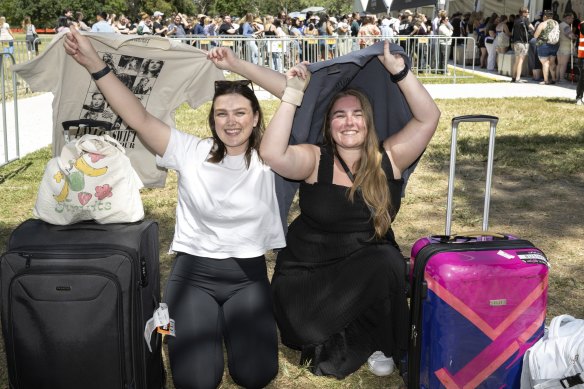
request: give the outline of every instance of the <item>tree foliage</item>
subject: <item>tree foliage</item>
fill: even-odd
[[[103,11],[119,15],[125,14],[133,18],[137,17],[140,12],[146,12],[151,14],[155,11],[162,11],[166,16],[174,12],[179,12],[195,16],[200,13],[210,15],[217,15],[228,14],[241,17],[250,12],[257,15],[276,14],[282,10],[288,12],[297,11],[312,6],[320,6],[325,7],[330,15],[338,15],[350,12],[352,4],[346,0],[102,0],[98,2],[90,0],[0,0],[0,9],[10,25],[15,27],[20,26],[24,17],[29,16],[37,28],[54,28],[58,17],[66,9],[84,12],[86,21],[93,22],[96,14]]]

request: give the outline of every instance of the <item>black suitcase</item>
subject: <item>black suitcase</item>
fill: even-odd
[[[164,387],[164,374],[162,361],[160,336],[152,336],[150,353],[144,337],[144,325],[158,306],[160,299],[158,225],[152,221],[102,225],[86,222],[65,226],[57,226],[33,219],[24,222],[14,230],[10,238],[7,251],[0,260],[1,316],[11,389],[107,389],[158,389]]]

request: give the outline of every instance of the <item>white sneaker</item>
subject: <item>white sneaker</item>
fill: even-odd
[[[577,99],[576,101],[576,105],[578,106],[582,106],[583,104],[583,103],[582,99]]]
[[[375,351],[368,359],[368,366],[370,371],[377,376],[386,376],[390,375],[394,371],[395,365],[393,359],[390,357],[386,357],[383,352],[379,351]]]

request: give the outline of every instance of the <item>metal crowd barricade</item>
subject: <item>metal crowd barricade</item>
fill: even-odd
[[[12,67],[15,63],[14,57],[10,52],[1,53],[0,60],[0,83],[2,122],[2,129],[3,157],[0,163],[0,167],[20,158],[19,137],[18,111],[17,96],[17,82],[16,75],[12,71]],[[7,105],[9,105],[6,100],[12,98],[12,104],[14,111],[14,135],[9,140],[9,130],[7,114]],[[11,80],[12,86],[11,93],[7,93],[7,85]],[[10,144],[14,144],[14,154],[12,152]]]
[[[420,78],[444,78],[451,79],[455,83],[457,78],[470,78],[478,57],[474,38],[470,37],[445,38],[441,36],[396,36],[389,38],[378,36],[353,37],[349,36],[332,36],[328,37],[316,36],[288,37],[279,38],[275,37],[253,38],[242,36],[227,36],[223,35],[209,37],[193,36],[179,39],[183,42],[204,50],[218,46],[226,46],[231,48],[237,56],[248,61],[283,72],[301,61],[315,62],[334,58],[360,49],[362,44],[372,44],[383,39],[388,39],[402,46],[412,60],[412,71]],[[446,42],[451,44],[442,44]]]
[[[449,38],[441,36],[428,35],[426,36],[398,36],[394,37],[397,44],[401,45],[412,60],[412,71],[420,78],[430,78],[443,77],[452,78],[454,82],[459,78],[471,78],[477,58],[475,39],[471,37],[463,37]]]

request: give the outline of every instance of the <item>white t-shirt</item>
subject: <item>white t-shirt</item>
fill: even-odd
[[[222,71],[206,58],[206,53],[191,46],[161,37],[117,34],[113,33],[82,33],[88,37],[100,56],[114,71],[119,79],[141,100],[147,111],[170,126],[174,126],[174,111],[185,101],[194,108],[211,99],[214,93],[214,81],[224,79]],[[110,135],[119,141],[125,148],[126,154],[146,187],[164,187],[166,171],[157,167],[154,154],[141,143],[134,130],[128,127],[107,103],[99,106],[92,104],[94,95],[99,91],[89,72],[64,51],[62,34],[57,36],[42,54],[31,61],[14,66],[14,70],[28,83],[33,91],[49,91],[53,93],[53,155],[59,155],[65,142],[62,123],[69,120],[90,119],[112,123],[113,129]],[[71,130],[71,140],[87,133],[100,133],[95,127]],[[149,86],[144,89],[137,86]]]
[[[14,39],[10,32],[10,27],[8,23],[4,23],[4,24],[0,26],[0,41],[10,41],[14,40]]]
[[[250,258],[262,255],[269,249],[285,247],[285,240],[274,185],[274,174],[269,167],[259,160],[257,153],[253,152],[249,169],[246,167],[244,155],[236,156],[226,156],[221,163],[206,162],[213,143],[213,139],[203,139],[172,129],[169,144],[163,157],[157,157],[157,163],[163,167],[176,170],[178,174],[178,200],[176,214],[175,233],[171,247],[172,251],[183,252],[194,255],[219,259],[232,257],[241,258]]]

